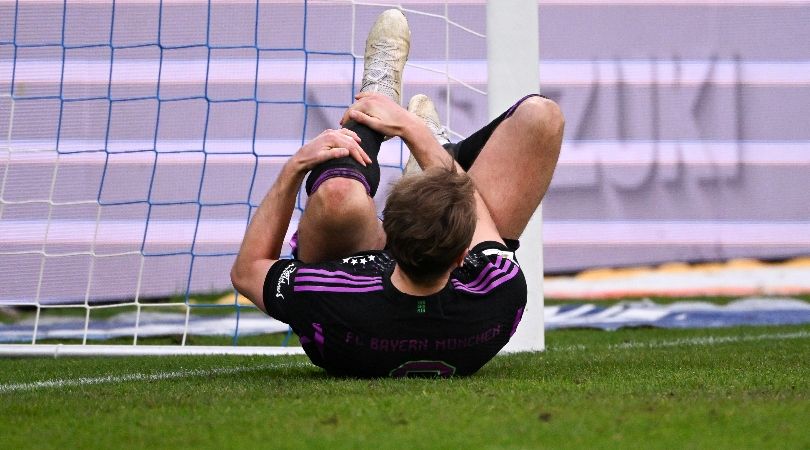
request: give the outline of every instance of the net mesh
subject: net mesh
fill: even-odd
[[[418,42],[405,75],[405,100],[419,91],[434,96],[447,127],[457,136],[471,131],[473,123],[483,123],[486,112],[472,113],[471,102],[480,105],[485,76],[479,64],[457,63],[449,58],[457,51],[483,60],[485,47],[482,14],[470,15],[466,7],[437,2],[408,7],[392,2],[245,2],[217,1],[108,2],[62,1],[0,3],[0,128],[4,140],[0,144],[0,306],[35,306],[34,321],[7,327],[2,337],[7,342],[36,342],[55,337],[89,340],[118,337],[131,344],[146,336],[169,334],[179,336],[178,344],[186,344],[190,334],[227,334],[234,345],[243,334],[279,330],[251,321],[253,306],[242,303],[230,286],[229,271],[248,221],[285,161],[304,142],[328,128],[335,128],[344,109],[352,103],[361,73],[365,34],[381,10],[395,6],[405,11]],[[408,155],[401,142],[392,139],[381,150],[382,192],[397,177]],[[289,234],[293,232],[306,199],[301,195]],[[78,317],[71,325],[57,319],[65,315]]]

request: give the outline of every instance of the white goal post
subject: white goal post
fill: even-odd
[[[490,118],[496,117],[525,95],[537,92],[539,83],[538,2],[534,0],[513,0],[505,1],[487,0],[488,106]],[[517,256],[527,280],[528,296],[526,309],[515,334],[502,352],[542,351],[545,347],[544,337],[543,302],[542,213],[539,207],[521,238],[521,244]]]
[[[60,200],[57,195],[66,175],[73,169],[64,161],[80,160],[86,156],[88,161],[95,155],[108,156],[104,163],[104,176],[107,172],[108,159],[110,167],[123,161],[133,168],[132,173],[139,167],[137,161],[133,162],[140,153],[116,153],[111,151],[114,139],[111,135],[110,123],[121,118],[115,115],[114,105],[126,105],[153,102],[151,98],[135,98],[130,102],[115,98],[114,82],[123,76],[127,83],[145,83],[138,72],[120,72],[119,66],[113,66],[112,57],[113,52],[118,59],[118,52],[126,55],[127,52],[139,53],[135,56],[141,57],[140,52],[148,56],[151,51],[157,48],[156,44],[142,45],[135,45],[130,48],[121,47],[110,50],[110,60],[107,68],[91,64],[86,66],[88,71],[85,76],[92,78],[100,74],[102,82],[106,81],[111,89],[106,94],[111,106],[107,116],[107,136],[101,135],[103,139],[82,144],[74,144],[72,140],[70,145],[102,145],[105,153],[85,154],[60,152],[56,147],[52,151],[47,145],[32,141],[25,141],[24,145],[38,146],[34,149],[26,148],[22,150],[16,149],[15,134],[11,129],[16,126],[15,120],[20,120],[14,116],[34,104],[26,98],[19,100],[15,100],[15,96],[40,95],[33,91],[26,92],[21,89],[22,84],[21,80],[26,73],[28,62],[21,60],[18,66],[16,49],[18,44],[16,38],[13,43],[0,40],[0,49],[15,48],[14,61],[2,60],[9,54],[0,52],[0,68],[5,64],[10,67],[14,67],[14,75],[18,80],[11,80],[11,86],[8,96],[4,91],[0,91],[0,121],[8,120],[8,125],[0,123],[0,130],[4,135],[0,137],[0,163],[5,162],[5,166],[0,165],[0,198],[0,233],[4,225],[11,231],[22,230],[21,226],[32,226],[29,221],[18,221],[23,225],[3,223],[7,216],[11,216],[14,211],[22,209],[31,210],[35,208],[41,208],[43,212],[42,224],[33,224],[34,227],[40,227],[44,228],[43,242],[32,244],[35,246],[24,248],[13,242],[9,247],[3,248],[4,242],[11,242],[7,237],[4,241],[0,235],[0,258],[6,258],[5,266],[0,265],[0,271],[4,266],[12,267],[16,264],[13,258],[22,256],[41,257],[41,265],[37,261],[39,277],[39,286],[35,286],[37,294],[28,296],[20,296],[4,303],[0,295],[0,314],[4,313],[1,308],[20,306],[36,306],[36,317],[33,327],[33,339],[26,343],[6,343],[0,338],[0,356],[139,356],[166,355],[278,355],[303,354],[303,348],[294,346],[277,346],[217,345],[191,345],[186,343],[186,337],[189,333],[189,323],[194,321],[195,316],[191,313],[192,309],[203,305],[189,304],[189,295],[192,283],[192,268],[188,269],[188,282],[183,284],[186,294],[185,302],[175,300],[171,303],[150,303],[143,300],[145,288],[144,261],[148,258],[154,258],[155,254],[150,254],[147,247],[142,244],[140,235],[127,236],[128,241],[139,243],[141,249],[129,248],[108,254],[98,248],[96,244],[105,233],[110,233],[112,228],[105,222],[106,206],[101,203],[101,188],[99,188],[98,202],[94,198],[71,202]],[[484,35],[466,28],[464,24],[455,23],[450,21],[448,12],[451,6],[466,3],[453,1],[442,2],[438,0],[433,4],[426,6],[424,11],[416,11],[408,8],[408,3],[401,4],[394,1],[385,0],[366,2],[353,0],[335,4],[351,4],[352,12],[352,34],[361,30],[355,30],[355,7],[398,7],[404,10],[406,15],[413,14],[445,21],[447,28],[445,32],[447,55],[445,55],[446,61],[430,61],[421,67],[415,62],[412,67],[430,72],[436,72],[448,69],[448,73],[440,74],[447,79],[445,120],[452,134],[459,136],[450,120],[451,112],[451,82],[469,89],[479,95],[487,95],[488,115],[490,119],[498,115],[510,107],[516,100],[529,93],[537,92],[539,85],[538,68],[539,66],[537,0],[515,0],[503,1],[487,0],[486,5],[486,47],[487,51],[486,62],[486,93],[472,86],[472,82],[459,79],[449,74],[450,60],[453,56],[450,52],[450,27],[483,39]],[[536,351],[542,351],[545,347],[544,339],[543,300],[542,284],[543,276],[542,245],[542,222],[539,208],[521,238],[521,246],[518,252],[518,258],[526,276],[528,287],[528,303],[516,333],[502,352],[506,353]],[[55,282],[42,275],[50,268],[51,260],[57,260],[61,258],[72,258],[89,260],[89,274],[83,275],[87,277],[86,292],[81,294],[84,298],[83,302],[62,305],[43,301],[45,294],[40,295],[44,281],[49,282],[52,290]],[[91,290],[99,283],[96,279],[105,280],[105,265],[118,258],[140,258],[140,266],[133,269],[140,272],[136,275],[137,283],[133,283],[131,289],[135,297],[115,304],[97,304],[91,294]],[[103,341],[88,342],[88,331],[91,315],[109,308],[120,308],[127,311],[138,311],[134,321],[134,338],[130,343],[115,345],[103,344]],[[171,308],[180,309],[184,308],[185,326],[182,336],[182,340],[176,345],[150,345],[139,342],[139,324],[143,327],[142,317],[147,316],[146,311],[152,311]],[[33,161],[41,166],[45,164],[54,164],[48,179],[44,180],[50,187],[50,192],[46,189],[42,192],[41,196],[34,200],[25,200],[18,201],[9,196],[14,182],[17,178],[12,179],[11,167],[16,158]],[[51,342],[42,343],[43,337],[38,335],[36,327],[42,328],[43,321],[39,319],[42,312],[43,316],[55,310],[71,308],[75,311],[83,311],[84,330],[77,330],[77,338],[82,340],[81,344],[55,344]],[[75,67],[70,66],[71,61],[64,59],[88,53],[98,47],[104,49],[103,45],[84,48],[80,46],[73,46],[63,42],[62,62],[62,74],[57,70],[50,74],[38,75],[40,81],[45,80],[50,76],[55,76],[59,83],[59,89],[54,99],[48,99],[49,93],[45,91],[41,96],[43,101],[49,101],[67,110],[68,105],[72,108],[91,102],[105,102],[103,97],[86,100],[82,98],[68,98],[75,93],[66,89],[62,86],[62,80],[76,80]],[[65,236],[65,230],[63,225],[51,227],[51,223],[58,223],[59,215],[73,206],[90,211],[96,211],[81,220],[77,220],[73,217],[68,218],[81,226],[81,233],[73,231],[78,237],[69,236],[63,249],[55,250],[47,244],[49,236]],[[210,237],[203,236],[202,225],[206,220],[205,213],[216,208],[228,208],[230,204],[226,205],[213,204],[212,206],[200,201],[200,192],[204,191],[203,180],[200,178],[200,187],[197,193],[197,203],[196,223],[193,227],[193,240]],[[196,51],[198,46],[187,49],[178,44],[177,48],[160,49],[160,64],[170,68],[177,63],[167,56],[164,62],[164,50],[168,56],[173,52],[178,54]],[[261,67],[282,67],[286,70],[293,70],[298,66],[292,65],[284,66],[284,62],[269,61],[266,66],[260,66],[259,59],[263,57],[261,53],[275,50],[263,50],[257,45],[255,51],[257,63],[255,67],[256,78],[260,76]],[[137,232],[143,234],[143,242],[146,243],[148,236],[161,229],[148,223],[154,214],[150,196],[149,205],[149,214],[146,218],[146,224],[142,224],[143,230]],[[21,44],[21,53],[38,51],[47,58],[52,46],[59,50],[59,45],[48,44],[40,48],[35,45],[24,48]],[[331,54],[316,51],[306,57],[313,59],[312,66],[317,68],[315,59],[320,58],[328,59],[341,57],[341,53]],[[209,65],[213,65],[213,59],[211,55],[215,52],[232,52],[237,53],[243,49],[216,48],[207,44],[209,55]],[[194,65],[187,64],[181,68],[189,73],[185,75],[174,66],[171,77],[193,76]],[[77,242],[81,239],[92,241],[88,248],[76,250],[66,245]],[[233,59],[234,64],[248,64],[242,73],[252,74],[254,69],[250,68],[250,58]],[[58,130],[61,134],[63,126],[67,131],[71,131],[67,126],[69,117],[66,111],[64,123],[60,109]],[[323,72],[312,71],[307,75],[305,71],[305,85],[310,78],[315,79],[315,83],[324,83],[318,78]],[[37,68],[46,68],[50,67],[47,59],[39,58]],[[220,155],[207,152],[204,156],[206,162],[211,158],[213,164]],[[304,23],[306,24],[306,8],[307,3],[317,4],[320,8],[328,2],[303,2],[305,13]],[[344,55],[358,57],[357,50],[354,45],[357,41],[354,37],[351,52]],[[167,154],[160,153],[155,149],[154,161],[155,167],[159,158],[165,158]],[[209,101],[208,86],[208,72],[205,73],[206,92],[204,101]],[[239,319],[239,307],[235,296],[233,304],[236,310],[237,324]],[[165,205],[155,204],[155,211],[171,206],[170,202]],[[476,84],[483,84],[483,76],[476,73]],[[164,100],[158,97],[155,101],[158,105],[159,111]],[[216,249],[213,253],[212,258],[222,258],[217,252],[224,252]],[[159,140],[157,124],[153,124],[156,128],[155,133],[155,143]],[[442,5],[444,12],[437,15],[437,5]],[[192,0],[185,3],[197,3],[204,4],[205,0]],[[245,99],[239,98],[231,104],[240,105]],[[153,181],[157,180],[158,175],[153,167],[152,177]],[[126,233],[134,234],[122,227],[117,227],[113,232],[119,229]],[[254,149],[258,147],[258,139],[254,133]],[[164,222],[169,223],[176,218],[166,216]],[[177,153],[167,158],[179,158],[184,153]],[[199,101],[193,98],[189,100],[181,100],[176,103]],[[3,74],[0,72],[0,88],[3,88]],[[471,5],[481,5],[481,1],[470,1]],[[125,58],[121,60],[133,67],[136,67]],[[196,246],[193,242],[190,247],[192,255]],[[260,115],[259,108],[257,100],[256,118]],[[0,334],[3,333],[4,324],[0,322]],[[258,25],[258,6],[256,6],[256,21]],[[254,198],[249,195],[248,203],[254,202]],[[134,138],[129,143],[142,143]],[[216,103],[215,106],[224,105],[232,103]],[[163,83],[163,75],[159,75],[160,83]],[[306,40],[306,25],[304,25],[304,36]],[[25,4],[33,5],[33,2],[20,2]],[[163,14],[163,7],[161,2],[160,14]],[[417,4],[427,4],[431,2],[417,2]],[[148,61],[144,55],[144,59],[132,61]],[[260,175],[254,170],[254,178]],[[168,120],[158,115],[161,121]],[[110,140],[109,149],[105,140]],[[104,2],[93,2],[98,6]],[[64,138],[61,145],[69,141]],[[194,267],[194,256],[190,267]],[[408,84],[408,74],[404,82]],[[170,254],[173,250],[166,251],[160,250]],[[212,112],[212,121],[216,120]],[[208,131],[208,122],[204,131]],[[74,147],[65,147],[73,151]],[[203,174],[205,174],[205,165],[203,165]],[[122,206],[127,206],[126,202],[122,202]],[[57,59],[54,65],[60,64]],[[172,244],[168,238],[164,240]],[[147,70],[150,63],[146,62]],[[253,49],[247,49],[248,54]],[[211,256],[203,254],[204,258]],[[170,0],[165,4],[172,4]],[[244,85],[244,80],[239,80]],[[136,121],[136,125],[142,125]],[[148,186],[151,192],[152,186]],[[160,70],[169,70],[164,68]]]

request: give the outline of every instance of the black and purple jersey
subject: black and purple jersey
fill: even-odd
[[[527,291],[525,279],[512,251],[501,243],[486,241],[473,248],[442,290],[429,296],[413,296],[399,291],[389,280],[396,264],[385,251],[363,252],[335,262],[307,264],[297,260],[282,260],[275,263],[268,272],[264,286],[264,302],[269,315],[290,325],[313,363],[327,370],[330,374],[363,377],[421,375],[467,375],[476,372],[506,344],[518,325],[526,303]]]

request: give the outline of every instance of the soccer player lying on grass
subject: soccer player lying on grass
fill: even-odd
[[[526,302],[526,283],[514,254],[520,236],[549,185],[559,153],[564,121],[556,103],[538,96],[527,96],[491,123],[459,143],[450,145],[431,100],[422,95],[414,96],[407,111],[399,105],[401,75],[407,56],[410,35],[405,18],[397,9],[383,12],[368,37],[362,91],[342,119],[343,129],[325,131],[290,157],[250,223],[231,274],[233,285],[263,311],[291,326],[312,362],[332,374],[363,377],[420,375],[467,375],[476,372],[507,343],[521,319]],[[392,187],[380,223],[373,200],[379,181],[377,154],[384,136],[400,136],[412,153],[403,177]],[[309,196],[293,244],[294,259],[278,260],[300,187],[307,173],[306,190]]]

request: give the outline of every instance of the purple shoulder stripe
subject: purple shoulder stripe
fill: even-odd
[[[470,286],[466,286],[472,289],[476,289],[484,287],[491,283],[493,279],[511,270],[515,266],[512,262],[504,258],[502,267],[501,267],[489,274],[486,278],[476,285]]]
[[[358,293],[382,291],[383,289],[382,283],[374,286],[356,287],[328,286],[297,285],[293,288],[295,292],[321,292],[344,293]]]
[[[495,263],[489,262],[485,267],[479,274],[479,275],[476,279],[466,285],[474,285],[482,280],[488,273],[497,268],[502,264],[503,258],[499,255],[496,259]]]
[[[454,280],[454,282],[462,285],[470,289],[476,289],[486,285],[491,282],[491,280],[500,275],[509,271],[514,264],[507,259],[503,259],[499,257],[498,264],[497,266],[491,266],[495,269],[490,269],[488,266],[477,279],[470,283],[462,283],[458,280]]]
[[[337,284],[339,285],[364,286],[376,284],[380,284],[381,279],[359,280],[355,280],[343,278],[314,276],[296,276],[294,280],[297,283],[311,283],[331,285]]]
[[[512,265],[512,270],[504,275],[502,271],[500,277],[492,280],[490,283],[483,286],[472,289],[458,282],[454,282],[454,287],[458,290],[478,294],[487,294],[502,284],[514,278],[517,274],[519,269],[516,265]]]
[[[322,269],[301,268],[296,272],[300,275],[322,275],[334,277],[340,277],[358,281],[382,281],[382,276],[371,276],[355,275],[339,270],[333,271]]]

